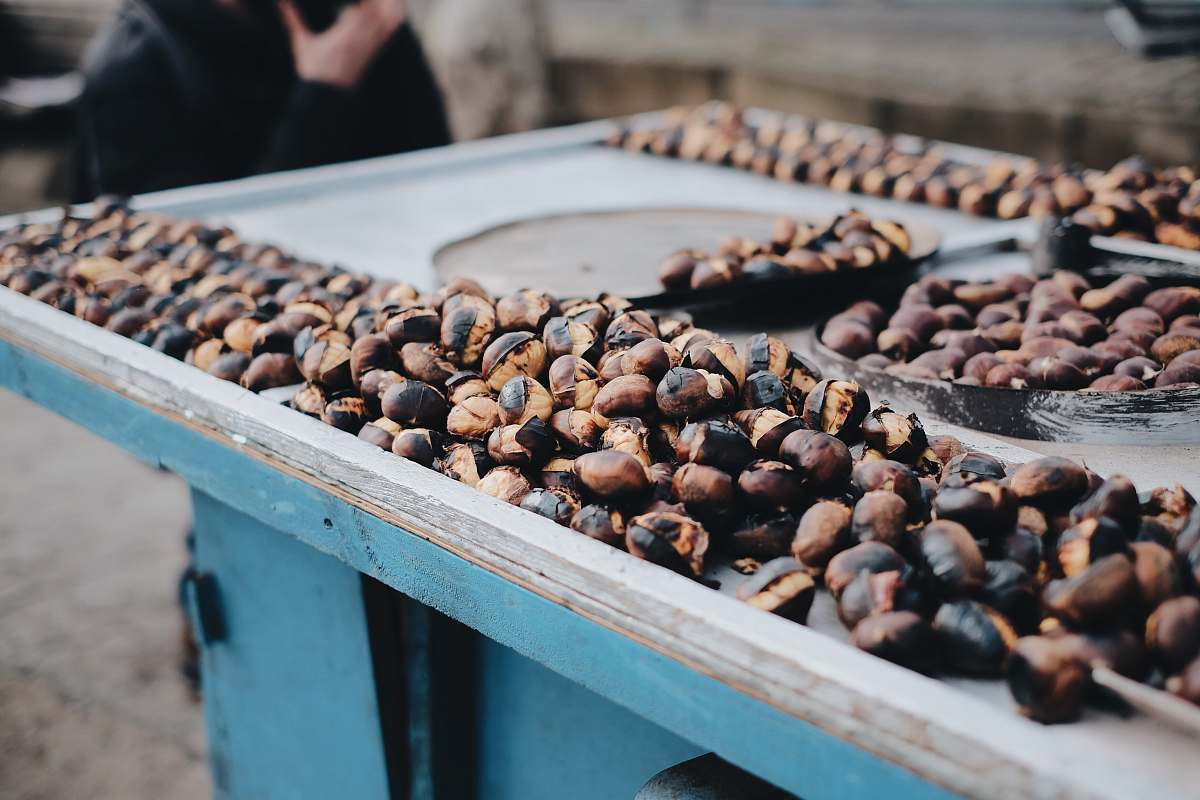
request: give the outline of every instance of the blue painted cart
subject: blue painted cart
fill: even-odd
[[[931,680],[849,648],[826,597],[816,605],[810,628],[787,622],[418,467],[273,402],[0,287],[0,382],[183,478],[193,487],[197,571],[187,586],[201,638],[205,709],[216,787],[227,797],[630,798],[657,772],[707,752],[804,798],[949,797],[1195,797],[1200,778],[1195,741],[1145,720],[1092,712],[1079,724],[1048,729],[1017,717],[1004,687],[994,682]],[[277,241],[300,253],[430,285],[430,254],[447,241],[514,217],[572,210],[690,204],[705,196],[728,206],[794,213],[842,207],[846,198],[729,171],[594,148],[604,128],[592,124],[387,159],[146,196],[139,206],[232,222],[247,239]],[[1090,464],[1151,481],[1155,464],[1169,464],[1188,486],[1200,483],[1193,452],[1108,450],[1091,455]],[[866,210],[933,221],[954,233],[991,224],[940,211],[856,197]],[[956,431],[963,438],[1016,461],[1034,455],[989,438]]]

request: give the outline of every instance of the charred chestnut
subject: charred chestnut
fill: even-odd
[[[348,395],[332,399],[325,406],[321,414],[322,421],[331,426],[352,433],[357,433],[366,423],[368,419],[366,407],[362,398],[358,396]]]
[[[629,552],[635,556],[691,577],[699,577],[703,571],[704,560],[709,544],[708,533],[701,524],[686,516],[670,512],[652,512],[635,517],[629,521],[626,533],[626,546]]]
[[[713,466],[735,475],[756,458],[754,448],[749,439],[736,425],[722,420],[713,419],[688,424],[680,433],[675,444],[676,461],[681,464],[689,462]]]
[[[383,393],[380,401],[383,415],[402,425],[407,425],[433,428],[442,427],[449,411],[444,397],[437,389],[419,380],[406,380],[390,385]]]
[[[520,425],[535,417],[545,422],[549,420],[553,410],[554,403],[549,391],[534,379],[526,376],[518,376],[510,379],[501,387],[497,400],[501,422],[506,425]]]
[[[596,504],[591,504],[583,507],[573,515],[569,523],[572,529],[617,548],[624,549],[625,527],[624,521],[619,511]]]
[[[625,311],[616,316],[607,327],[604,337],[604,344],[606,349],[620,349],[632,347],[642,340],[658,337],[658,329],[652,317],[646,312],[639,309]]]
[[[578,498],[568,491],[560,489],[534,488],[521,499],[520,507],[526,510],[545,517],[565,526],[569,525],[573,517],[580,509]]]
[[[886,660],[923,673],[933,672],[939,666],[937,640],[929,623],[913,611],[894,611],[870,616],[858,623],[851,634],[850,643],[861,650]]]
[[[987,561],[986,568],[986,579],[979,596],[981,601],[1003,614],[1021,635],[1036,633],[1041,616],[1038,592],[1033,576],[1022,565],[1010,560]]]
[[[393,454],[432,469],[442,453],[442,435],[436,431],[423,428],[412,428],[399,431],[394,435],[391,448]]]
[[[799,504],[802,493],[802,484],[800,475],[789,466],[777,461],[760,460],[749,463],[738,477],[737,483],[740,495],[750,508],[762,512],[781,512],[795,507]]]
[[[833,435],[848,443],[856,442],[861,434],[860,426],[869,411],[870,403],[867,393],[856,382],[833,380],[824,380],[817,384],[805,398],[801,418],[807,427]]]
[[[978,545],[967,529],[958,523],[948,520],[936,520],[926,525],[920,535],[920,551],[923,569],[932,592],[941,597],[958,597],[976,593],[986,581],[986,564]]]
[[[496,326],[494,309],[488,300],[473,295],[459,294],[449,299],[444,306],[440,330],[440,342],[447,358],[454,363],[464,367],[472,367],[477,364],[493,336]]]
[[[1009,621],[995,609],[973,600],[958,600],[942,604],[933,620],[933,629],[941,645],[942,653],[947,665],[961,672],[976,675],[1000,675],[1019,636]]]
[[[873,574],[888,572],[902,572],[909,568],[903,558],[892,548],[880,542],[864,542],[837,553],[828,563],[824,575],[824,584],[836,600],[840,600],[844,589],[865,570]]]
[[[936,518],[955,521],[966,527],[975,538],[982,540],[1007,533],[1016,523],[1018,506],[1015,498],[1005,486],[992,480],[977,480],[965,486],[943,486],[936,495],[933,502],[933,513]]]
[[[797,526],[797,519],[789,513],[762,517],[757,516],[749,518],[744,526],[732,532],[728,537],[727,548],[733,555],[755,559],[766,560],[788,554]]]
[[[556,359],[565,355],[571,355],[590,360],[596,359],[602,350],[601,340],[596,328],[585,322],[571,320],[564,316],[550,318],[543,330],[542,340],[549,359]]]
[[[734,396],[734,387],[725,377],[686,367],[674,367],[667,371],[655,389],[655,407],[665,416],[672,418],[703,417],[729,406]]]
[[[438,342],[442,323],[441,315],[435,309],[420,307],[409,307],[401,310],[386,319],[382,328],[382,332],[397,350],[408,342]]]
[[[525,289],[497,300],[495,310],[497,327],[503,331],[526,331],[539,332],[549,318],[558,315],[558,301],[543,290]]]
[[[1073,720],[1079,715],[1090,685],[1090,667],[1079,658],[1075,647],[1068,637],[1026,636],[1017,641],[1010,655],[1006,673],[1009,687],[1023,715],[1042,723],[1055,723]]]
[[[802,564],[788,555],[764,563],[757,571],[739,584],[737,591],[738,599],[758,608],[802,624],[806,622],[815,594],[815,583]]]
[[[493,468],[485,475],[476,482],[475,488],[486,494],[513,505],[519,505],[523,499],[533,488],[527,478],[515,466],[499,466]]]
[[[803,428],[799,418],[790,416],[774,408],[759,408],[754,410],[738,412],[734,419],[750,439],[758,453],[765,458],[775,458],[784,439],[794,432]]]
[[[477,442],[451,444],[447,449],[439,465],[442,474],[474,488],[493,466],[484,445]],[[498,475],[493,483],[499,483],[501,479]]]
[[[545,345],[534,334],[527,331],[518,331],[501,335],[487,347],[483,354],[481,367],[484,378],[491,389],[498,392],[508,382],[514,378],[521,377],[538,378],[545,368],[547,355]]]
[[[487,442],[488,454],[496,464],[513,465],[525,467],[541,465],[549,458],[553,451],[555,443],[553,435],[544,421],[537,417],[532,417],[522,423],[505,425],[495,429],[489,434]]]
[[[487,395],[474,395],[451,407],[446,419],[446,431],[452,435],[468,439],[483,439],[495,428],[501,424],[501,410],[497,402]]]
[[[905,463],[912,463],[926,449],[928,442],[923,427],[915,414],[903,415],[892,410],[887,404],[883,404],[872,411],[861,423],[861,432],[867,446],[884,454],[886,458]]]

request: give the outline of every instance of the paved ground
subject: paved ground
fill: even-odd
[[[173,584],[183,559],[182,533],[186,528],[190,508],[184,484],[171,476],[151,470],[105,442],[16,396],[0,390],[0,799],[102,798],[187,800],[210,796],[200,707],[191,701],[176,670],[178,624]]]

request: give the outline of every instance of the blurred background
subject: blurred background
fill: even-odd
[[[1127,3],[1133,11],[1102,0],[493,0],[410,0],[413,19],[444,93],[455,138],[465,139],[720,98],[1102,168],[1134,152],[1158,164],[1196,163],[1200,144],[1200,58],[1194,54],[1196,2]],[[90,39],[118,7],[118,0],[4,0],[0,8],[0,147],[0,211],[27,209],[64,201],[68,191],[73,124],[72,100],[81,85],[76,70]]]

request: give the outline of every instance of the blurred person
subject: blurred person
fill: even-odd
[[[450,136],[441,94],[409,20],[406,0],[174,0],[124,0],[114,19],[98,37],[84,60],[85,88],[80,107],[80,129],[75,162],[75,199],[83,201],[103,193],[129,194],[396,153],[449,143]]]

